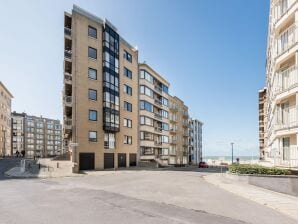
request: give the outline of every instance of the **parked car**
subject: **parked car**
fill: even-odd
[[[199,163],[199,168],[208,168],[209,167],[207,163],[202,161],[202,162]]]

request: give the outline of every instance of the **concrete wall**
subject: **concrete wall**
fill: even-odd
[[[238,181],[250,184],[256,186],[260,187],[277,192],[278,192],[295,196],[298,196],[298,176],[266,176],[258,175],[260,176],[254,175],[244,175],[230,174],[226,174],[227,177],[236,181]]]

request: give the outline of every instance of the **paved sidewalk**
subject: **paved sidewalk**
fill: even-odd
[[[206,181],[219,187],[225,190],[235,194],[251,200],[276,210],[298,221],[298,197],[288,195],[271,191],[266,189],[243,183],[228,178],[223,174],[209,174],[203,177]]]

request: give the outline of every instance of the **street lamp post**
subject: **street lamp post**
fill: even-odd
[[[234,143],[232,141],[231,145],[232,155],[232,165],[233,163],[233,147]]]

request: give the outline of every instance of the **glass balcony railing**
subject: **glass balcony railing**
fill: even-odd
[[[275,22],[281,19],[281,17],[287,13],[288,11],[293,5],[296,1],[297,0],[279,0],[275,5],[274,9],[275,17]]]
[[[285,91],[287,91],[297,86],[298,86],[298,70],[296,66],[294,65],[277,73],[274,85],[275,93],[275,95],[279,94]]]
[[[67,35],[71,36],[71,29],[67,27],[64,27],[64,33]]]
[[[281,33],[277,39],[277,56],[279,56],[285,52],[286,51],[290,49],[297,41],[297,32],[296,25],[295,23]]]

